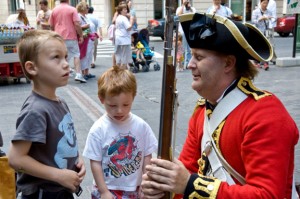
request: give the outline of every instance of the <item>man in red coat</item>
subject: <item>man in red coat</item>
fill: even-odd
[[[232,21],[220,16],[203,15],[197,13],[180,16],[180,21],[192,51],[193,56],[188,66],[192,73],[192,87],[201,97],[190,119],[187,137],[179,158],[172,162],[160,159],[151,159],[152,164],[146,167],[147,173],[143,175],[142,188],[145,198],[160,198],[164,195],[164,191],[172,192],[183,195],[177,197],[189,198],[246,199],[291,198],[293,190],[294,150],[299,138],[299,133],[295,123],[278,98],[272,93],[261,90],[253,85],[252,81],[258,72],[250,60],[267,61],[272,58],[273,50],[266,38],[261,34],[259,30],[251,25]]]

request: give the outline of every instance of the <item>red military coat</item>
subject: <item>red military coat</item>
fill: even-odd
[[[294,163],[294,148],[299,138],[299,133],[295,123],[278,98],[272,94],[258,89],[253,86],[250,80],[242,78],[237,86],[248,95],[248,98],[244,101],[229,114],[226,120],[217,143],[221,153],[230,165],[240,174],[245,178],[246,184],[242,186],[236,181],[236,185],[229,186],[226,182],[217,181],[219,180],[203,178],[203,175],[193,174],[189,181],[184,197],[187,198],[193,192],[193,198],[208,198],[227,199],[231,198],[236,199],[244,199],[291,198],[291,193]],[[203,134],[203,128],[205,105],[199,102],[189,122],[188,134],[186,140],[179,158],[191,173],[197,173],[199,168],[198,161],[201,156],[201,141]],[[210,184],[215,185],[207,189],[207,183],[202,182],[208,180]]]

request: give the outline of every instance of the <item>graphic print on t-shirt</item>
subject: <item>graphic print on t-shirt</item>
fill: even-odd
[[[76,135],[74,128],[74,124],[70,113],[67,113],[63,118],[58,127],[59,131],[63,134],[63,136],[59,141],[57,147],[57,151],[54,157],[55,161],[59,168],[67,168],[69,167],[68,162],[69,159],[73,158],[77,158],[78,154],[77,140]]]
[[[137,140],[130,134],[129,134],[125,136],[120,136],[117,138],[115,138],[108,148],[108,155],[110,158],[110,164],[109,162],[108,167],[110,170],[111,175],[112,175],[117,178],[121,177],[123,173],[123,175],[127,176],[134,173],[137,169],[138,170],[141,164],[142,156],[142,151],[139,151],[139,149],[137,145]]]

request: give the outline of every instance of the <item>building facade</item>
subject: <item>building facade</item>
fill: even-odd
[[[148,23],[148,19],[158,19],[163,17],[165,13],[165,0],[132,0],[134,9],[136,10],[137,20],[139,25],[139,29],[146,27]],[[29,19],[30,25],[36,27],[36,16],[39,9],[39,0],[0,0],[0,24],[3,24],[7,18],[10,14],[15,14],[18,8],[24,8]],[[110,23],[116,7],[120,0],[84,0],[90,5],[94,7],[94,14],[101,19],[103,26],[103,31],[105,32]],[[245,21],[251,21],[251,13],[254,8],[259,2],[261,0],[222,0],[222,3],[228,5],[232,10],[234,14],[243,16]],[[191,0],[192,6],[196,8],[197,12],[205,12],[208,7],[212,4],[212,0]],[[282,16],[283,12],[283,0],[276,0],[277,6],[277,15],[278,17]],[[59,4],[60,0],[48,0],[50,9],[54,7]],[[174,5],[173,10],[175,14],[176,7],[181,4],[181,0],[173,0],[172,5]],[[75,6],[81,0],[70,0],[70,5]]]

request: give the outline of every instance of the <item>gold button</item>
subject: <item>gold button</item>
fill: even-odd
[[[207,188],[209,191],[213,191],[214,187],[214,185],[213,184],[209,184],[208,186],[207,184]]]

